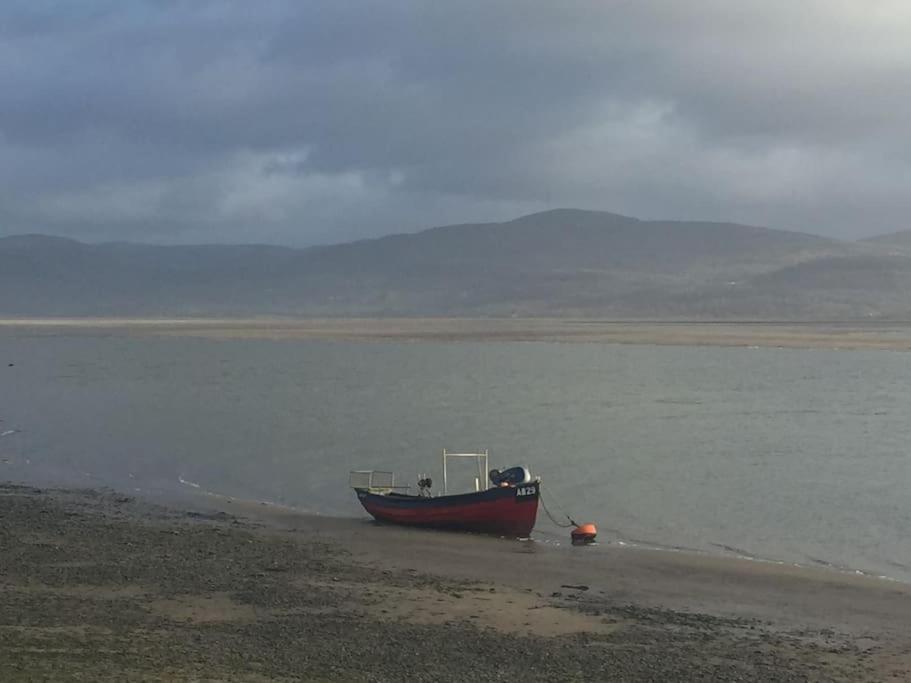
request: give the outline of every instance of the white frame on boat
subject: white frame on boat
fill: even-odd
[[[483,452],[475,453],[450,453],[444,448],[442,452],[443,478],[443,495],[448,495],[447,458],[476,458],[478,469],[478,476],[475,480],[475,491],[482,491],[481,484],[487,482],[489,452],[486,448]]]
[[[395,486],[395,474],[389,471],[369,470],[354,470],[349,473],[349,487],[357,489],[365,489],[371,492],[378,493],[386,493],[396,490],[408,490],[411,486]],[[382,482],[375,481],[375,479],[382,479]],[[362,480],[366,476],[366,483]]]

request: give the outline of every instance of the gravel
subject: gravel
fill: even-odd
[[[49,490],[0,483],[0,680],[143,680],[496,681],[810,681],[874,679],[872,671],[851,645],[826,634],[776,632],[763,623],[620,604],[574,585],[541,600],[564,609],[581,611],[617,628],[606,633],[581,633],[549,637],[504,632],[458,616],[436,624],[383,616],[394,611],[376,586],[450,596],[493,591],[498,599],[510,586],[480,587],[444,577],[364,566],[329,536],[320,542],[261,527],[224,513],[185,512],[157,506],[109,491]]]

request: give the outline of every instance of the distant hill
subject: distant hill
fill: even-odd
[[[25,234],[0,238],[0,249],[7,250],[16,250],[61,249],[66,249],[77,248],[83,245],[79,241],[61,237],[39,234]]]
[[[911,230],[906,230],[898,232],[874,237],[866,239],[865,242],[885,247],[893,247],[903,249],[911,249]]]
[[[809,318],[907,317],[911,308],[911,257],[876,242],[845,242],[811,235],[729,223],[646,221],[610,213],[563,209],[534,214],[503,223],[455,225],[339,245],[301,249],[265,246],[153,246],[130,244],[85,244],[60,238],[35,235],[0,238],[0,316],[274,315],[581,316],[640,318]]]

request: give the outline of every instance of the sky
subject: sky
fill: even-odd
[[[1,0],[0,5],[0,234],[51,233],[88,241],[124,240],[153,243],[248,242],[299,245],[340,242],[458,222],[499,221],[558,206],[604,210],[649,219],[723,220],[851,239],[911,228],[911,8],[907,0],[561,0],[463,0],[441,3],[424,0],[270,0],[223,2],[203,0]]]

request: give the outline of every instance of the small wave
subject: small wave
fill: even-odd
[[[840,565],[823,559],[808,555],[805,556],[811,563],[830,568],[842,570],[852,571],[851,568],[844,565]]]
[[[844,573],[854,574],[862,576],[875,576],[872,573],[854,568],[848,565],[830,561],[808,555],[804,556],[813,564]]]
[[[616,529],[601,529],[614,537],[604,541],[605,545],[623,548],[638,549],[672,553],[683,553],[706,556],[719,555],[719,550],[745,561],[763,564],[801,568],[821,567],[828,571],[898,583],[908,583],[908,579],[902,579],[879,572],[862,570],[843,564],[804,554],[804,561],[772,558],[759,555],[743,548],[723,543],[709,542],[705,546],[697,547],[660,542],[628,536]],[[911,572],[911,567],[894,560],[887,560],[888,564],[905,573]],[[555,545],[560,545],[560,542],[551,542]]]
[[[737,555],[747,559],[759,559],[756,555],[746,550],[729,545],[720,543],[710,543],[712,546]]]
[[[890,559],[886,559],[885,562],[890,565],[905,572],[911,572],[911,566],[895,560]]]
[[[902,582],[901,580],[890,576],[874,572],[857,569],[847,565],[828,561],[822,559],[807,555],[807,559],[814,564],[835,571],[842,573],[853,574],[858,576],[869,577],[887,581]],[[887,563],[907,571],[908,567],[897,562],[887,560]]]
[[[334,516],[323,511],[305,507],[296,506],[291,504],[263,499],[251,498],[224,493],[204,488],[200,484],[185,479],[181,476],[178,476],[178,482],[183,485],[197,490],[200,495],[205,496],[243,503],[254,504],[261,506],[271,506],[314,516]]]
[[[646,540],[627,537],[626,541],[628,545],[635,546],[646,549],[666,551],[669,552],[677,552],[698,553],[702,552],[698,548],[681,545],[669,544]]]

